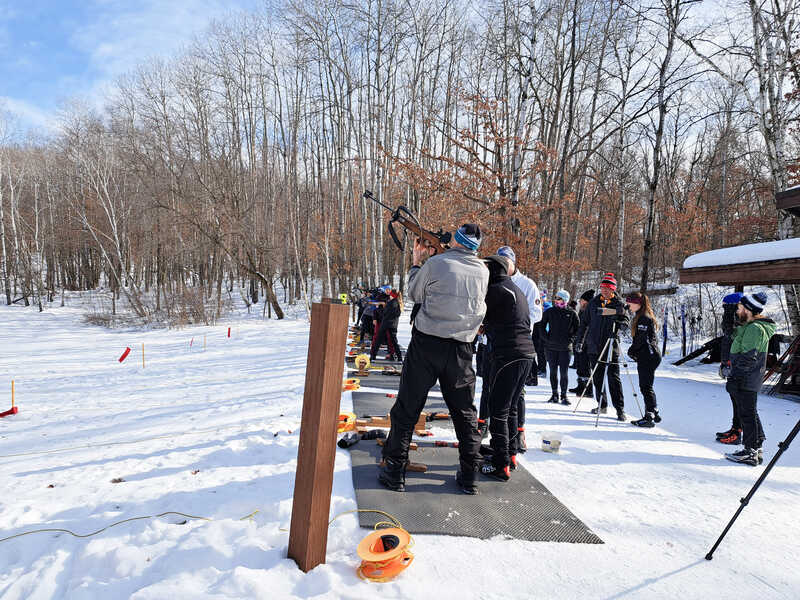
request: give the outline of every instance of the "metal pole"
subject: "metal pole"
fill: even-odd
[[[705,560],[712,560],[715,551],[740,514],[749,503],[756,491],[767,476],[782,454],[789,446],[800,430],[800,419],[787,437],[783,442],[778,443],[778,451],[764,470],[764,471],[746,496],[740,500],[740,505],[736,512],[725,528],[724,530],[711,549],[705,556]]]

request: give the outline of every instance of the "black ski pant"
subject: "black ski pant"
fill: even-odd
[[[491,389],[488,401],[490,415],[489,430],[491,434],[490,445],[493,451],[492,463],[501,470],[510,463],[510,455],[516,455],[519,449],[518,442],[518,412],[520,393],[524,388],[525,381],[532,365],[531,358],[504,359],[499,356],[492,361]]]
[[[371,340],[374,334],[374,318],[370,315],[363,315],[361,323],[361,341]]]
[[[428,335],[414,329],[405,357],[397,398],[390,412],[391,428],[382,452],[384,457],[404,461],[408,460],[408,454],[414,428],[425,405],[430,388],[438,381],[452,420],[459,443],[460,466],[462,470],[471,471],[476,468],[481,438],[477,428],[477,413],[474,403],[475,373],[472,366],[472,347],[470,343]]]
[[[600,406],[607,407],[607,399],[603,393],[603,382],[607,369],[608,377],[608,385],[612,403],[615,409],[620,410],[624,409],[624,399],[620,375],[619,360],[619,355],[612,352],[611,363],[606,365],[607,354],[601,357],[595,354],[590,354],[589,357],[591,368],[595,368],[593,380],[595,398]]]
[[[651,357],[641,358],[637,362],[637,369],[639,380],[639,387],[643,396],[646,412],[653,413],[657,411],[657,403],[656,396],[653,385],[655,372],[661,361],[661,358],[657,353]]]
[[[387,350],[390,355],[400,354],[396,342],[396,329],[394,329],[394,336],[392,337],[391,333],[392,328],[387,326],[386,321],[380,321],[377,326],[377,330],[373,338],[371,346],[371,360],[374,361],[381,346],[385,343],[387,346]]]
[[[537,356],[536,361],[537,359],[538,374],[545,375],[547,367],[545,345],[544,340],[541,335],[541,327],[540,322],[534,325],[533,334],[533,341]]]
[[[765,437],[763,428],[757,410],[757,392],[743,388],[735,381],[728,380],[726,388],[735,404],[738,405],[739,416],[742,427],[742,437],[743,443],[746,448],[757,449],[761,448]]]
[[[553,395],[558,395],[559,383],[559,375],[560,377],[560,390],[562,396],[566,396],[568,387],[568,371],[570,359],[570,354],[568,350],[546,350],[547,360],[550,372],[550,382]]]
[[[478,351],[480,358],[477,359],[478,363],[478,372],[482,379],[482,385],[481,394],[479,402],[479,413],[478,417],[481,422],[486,421],[489,417],[489,399],[492,387],[491,372],[492,365],[491,354],[488,346],[479,344]],[[526,412],[525,405],[525,385],[537,385],[536,376],[537,363],[535,359],[531,358],[531,367],[518,396],[517,401],[517,424],[518,430],[524,430]]]
[[[588,354],[586,350],[575,354],[576,362],[576,366],[577,376],[582,379],[588,380],[591,375],[591,370],[589,358]]]

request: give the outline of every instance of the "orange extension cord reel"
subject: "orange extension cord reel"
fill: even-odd
[[[400,528],[385,528],[374,531],[361,541],[357,548],[357,554],[363,560],[355,572],[362,579],[377,582],[386,582],[392,580],[410,565],[414,561],[414,556],[408,549],[412,539],[408,532]]]

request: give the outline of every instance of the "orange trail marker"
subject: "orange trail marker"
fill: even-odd
[[[121,363],[125,360],[130,353],[131,351],[130,347],[126,347],[125,351],[122,354],[118,360]]]

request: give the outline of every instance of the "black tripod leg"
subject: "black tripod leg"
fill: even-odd
[[[740,500],[740,506],[718,539],[705,557],[706,560],[712,560],[713,554],[739,515],[749,503],[750,500],[782,454],[789,446],[794,438],[800,431],[800,419],[784,441],[778,444],[778,451],[764,470],[764,471],[746,496]]]

